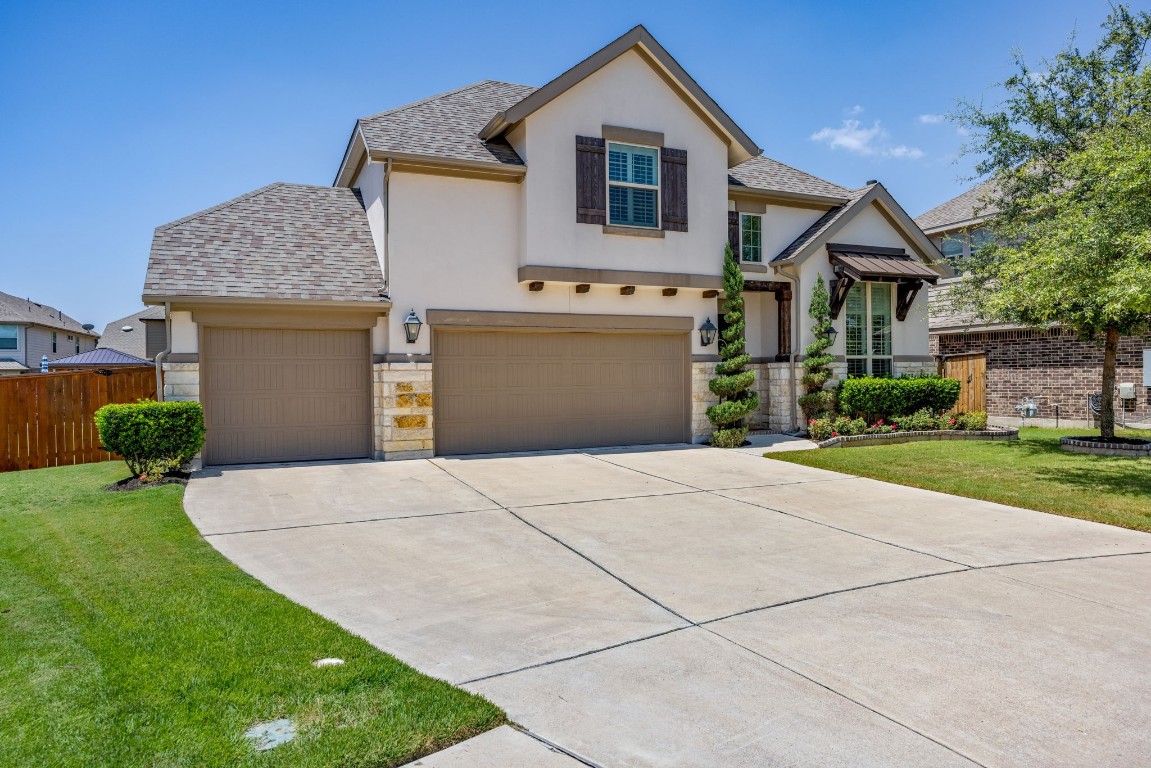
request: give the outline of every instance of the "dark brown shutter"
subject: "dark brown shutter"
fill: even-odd
[[[740,243],[740,215],[738,211],[728,211],[728,241],[737,263],[741,260]]]
[[[661,207],[662,229],[670,231],[688,232],[687,161],[687,151],[683,150],[661,147],[662,198]]]
[[[605,143],[603,138],[576,136],[576,172],[577,222],[603,225],[607,223],[606,208],[606,176]]]

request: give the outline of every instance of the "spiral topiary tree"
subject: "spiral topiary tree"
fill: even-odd
[[[829,302],[830,298],[822,275],[818,275],[812,294],[808,313],[814,322],[812,330],[815,339],[805,347],[804,373],[801,381],[805,392],[798,400],[799,404],[808,420],[822,417],[833,412],[835,407],[835,393],[823,388],[833,374],[831,366],[835,359],[828,351],[833,343],[828,334],[832,326]]]
[[[707,416],[715,428],[710,443],[715,447],[730,448],[741,446],[749,430],[744,420],[759,408],[759,395],[751,389],[755,379],[755,371],[745,369],[751,358],[745,351],[744,301],[742,297],[744,279],[730,247],[725,246],[723,281],[724,288],[725,327],[721,334],[719,349],[721,361],[716,367],[716,376],[709,381],[709,390],[721,400],[707,409]]]

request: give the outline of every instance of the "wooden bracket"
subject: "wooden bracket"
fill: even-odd
[[[706,299],[710,299],[718,297],[720,291],[716,290],[704,290],[702,293],[702,298]]]
[[[620,295],[633,295],[636,289],[635,286],[621,286],[620,289]]]
[[[575,290],[577,294],[582,294],[590,292],[590,284],[586,283],[576,284]]]
[[[840,312],[846,301],[847,296],[850,289],[856,282],[854,278],[844,274],[839,274],[839,276],[831,280],[830,287],[830,315],[833,320],[838,318]]]
[[[678,292],[678,288],[664,288],[662,291],[662,295],[666,297],[676,296]]]
[[[923,280],[916,280],[914,281],[900,282],[897,286],[897,297],[896,318],[900,321],[904,321],[918,293],[921,289],[923,285]]]
[[[536,292],[542,291],[544,285],[544,281],[531,281],[528,287],[529,291]]]

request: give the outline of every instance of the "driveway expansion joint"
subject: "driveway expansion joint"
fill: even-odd
[[[606,767],[574,752],[516,723],[509,723],[509,726],[516,730],[550,748],[567,756],[590,768],[604,768]]]
[[[215,532],[201,534],[204,538],[256,533],[268,533],[272,532],[371,523],[385,522],[395,520],[403,520],[469,514],[479,512],[489,512],[500,511],[503,507],[486,507],[486,508],[445,512],[437,512],[363,519],[283,526],[265,528]]]

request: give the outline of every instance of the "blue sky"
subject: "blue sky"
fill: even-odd
[[[469,3],[321,2],[84,3],[5,0],[0,15],[0,290],[47,303],[98,327],[137,308],[153,228],[272,181],[330,184],[355,118],[486,78],[540,86],[634,25],[642,22],[770,156],[848,187],[880,178],[913,216],[961,192],[971,160],[954,161],[963,141],[953,126],[938,118],[960,99],[996,98],[992,85],[1009,75],[1012,48],[1035,58],[1057,51],[1074,28],[1091,45],[1110,6],[1103,0],[1023,0],[1016,2],[694,2]]]

